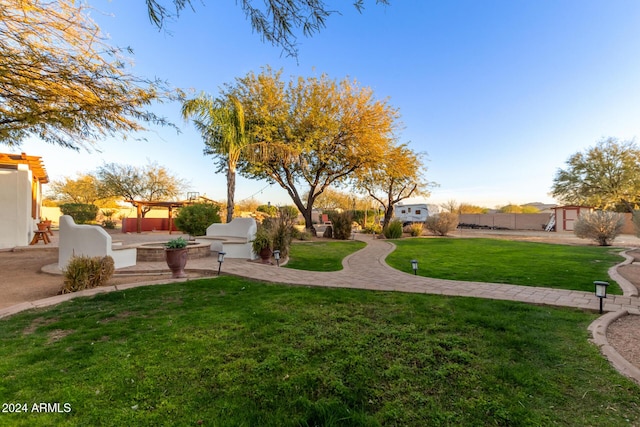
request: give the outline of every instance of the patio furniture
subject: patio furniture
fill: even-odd
[[[224,224],[212,224],[207,228],[205,236],[199,236],[195,237],[196,242],[202,243],[206,242],[211,243],[211,250],[218,252],[225,252],[227,258],[255,259],[256,255],[253,252],[251,243],[255,236],[257,229],[257,225],[255,219],[251,218],[235,218],[231,222]]]
[[[50,243],[50,240],[47,234],[47,230],[36,230],[35,232],[34,230],[34,235],[30,243],[30,245],[34,245],[38,243],[39,241],[43,241],[45,245]]]
[[[64,215],[60,217],[59,244],[59,252],[58,265],[61,270],[65,269],[70,259],[74,256],[104,257],[108,255],[114,259],[115,268],[117,269],[136,265],[136,248],[119,245],[113,245],[111,237],[105,230],[98,226],[88,225],[77,225],[71,216]]]

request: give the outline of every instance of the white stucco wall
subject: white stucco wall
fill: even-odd
[[[0,249],[9,248],[28,245],[32,236],[34,225],[34,221],[31,215],[31,190],[32,174],[27,165],[18,165],[18,169],[0,169]]]

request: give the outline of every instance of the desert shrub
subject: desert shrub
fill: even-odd
[[[285,257],[289,255],[288,254],[292,239],[292,231],[293,227],[285,221],[277,221],[272,231],[272,236],[273,246],[274,250],[279,250],[281,257]]]
[[[408,233],[413,237],[417,237],[422,235],[423,231],[423,223],[414,223],[405,227],[405,228],[404,232]]]
[[[61,292],[64,294],[93,288],[104,285],[112,276],[114,272],[114,260],[111,256],[99,257],[77,256],[71,258],[64,272],[64,283]]]
[[[374,223],[376,224],[370,224],[363,228],[363,232],[367,234],[379,234],[382,232],[382,228],[380,224]]]
[[[261,225],[264,230],[269,236],[273,250],[279,250],[281,257],[286,257],[288,254],[294,232],[294,224],[297,219],[297,211],[295,213],[288,209],[282,209],[277,211],[277,216],[269,218],[265,218]]]
[[[104,218],[103,223],[102,221],[102,226],[107,229],[115,229],[115,222],[112,218],[116,211],[114,210],[102,210],[101,212]]]
[[[68,203],[60,205],[60,209],[62,214],[71,216],[76,224],[85,224],[95,220],[98,213],[99,209],[96,205],[91,204],[75,203]]]
[[[441,213],[434,215],[428,217],[425,222],[425,226],[432,234],[441,236],[445,236],[452,231],[454,231],[458,225],[458,215],[454,213],[445,212],[441,212]]]
[[[292,205],[287,205],[279,207],[279,211],[282,215],[286,215],[291,221],[294,224],[298,223],[298,221],[299,211],[297,207]]]
[[[292,238],[295,239],[304,241],[311,240],[312,236],[312,233],[305,229],[301,229],[294,227],[292,229]]]
[[[268,205],[261,205],[256,208],[256,211],[264,213],[270,216],[276,216],[278,212],[278,208],[276,206]]]
[[[350,212],[344,212],[340,213],[336,212],[332,212],[329,217],[331,221],[333,230],[333,238],[340,240],[346,240],[350,239],[351,235],[352,227],[352,216]]]
[[[402,222],[399,220],[392,220],[382,231],[382,232],[386,238],[390,239],[394,239],[402,237],[403,229]]]
[[[581,214],[574,223],[574,233],[577,237],[590,239],[596,242],[601,246],[609,246],[614,239],[620,234],[624,225],[624,219],[622,215],[618,213],[606,211],[597,211],[589,213]]]
[[[297,238],[298,239],[302,241],[306,241],[311,240],[313,236],[312,233],[307,230],[305,230],[298,233]]]
[[[199,203],[185,206],[180,209],[174,220],[175,225],[179,230],[192,236],[201,236],[206,234],[207,227],[212,224],[221,222],[220,213],[220,206],[214,204],[204,203]]]

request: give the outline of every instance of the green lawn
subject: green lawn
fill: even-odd
[[[22,313],[0,322],[0,402],[9,403],[68,403],[71,413],[0,413],[0,426],[178,425],[247,426],[469,426],[486,425],[509,426],[627,426],[640,424],[640,388],[618,374],[588,341],[587,326],[597,315],[587,312],[498,301],[425,295],[270,285],[226,276],[177,284],[139,288],[75,300],[48,309]]]
[[[313,271],[335,271],[342,270],[342,261],[345,257],[354,252],[365,247],[365,243],[360,241],[347,240],[330,242],[323,241],[319,242],[297,242],[291,245],[289,259],[286,267],[294,269]]]
[[[412,273],[410,259],[419,260],[418,274],[425,277],[534,286],[593,292],[594,288],[593,281],[598,280],[609,281],[612,285],[607,292],[614,294],[622,294],[621,290],[617,284],[608,277],[607,270],[612,266],[623,261],[619,248],[587,246],[575,246],[490,239],[420,238],[396,240],[392,241],[398,248],[385,259],[389,265],[397,269]]]

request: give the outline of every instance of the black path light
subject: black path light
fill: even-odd
[[[221,267],[222,264],[224,260],[226,253],[221,251],[222,252],[218,252],[218,259],[219,265],[218,272],[218,276],[220,275]]]
[[[414,275],[417,275],[418,265],[418,261],[414,259],[412,260],[411,261],[411,265],[414,272]]]
[[[609,283],[604,281],[594,281],[595,289],[595,295],[599,298],[600,302],[599,313],[602,314],[603,312],[603,299],[606,298],[607,288],[609,285]]]
[[[280,250],[274,250],[273,253],[273,255],[277,263],[278,268],[279,266],[280,254]]]

